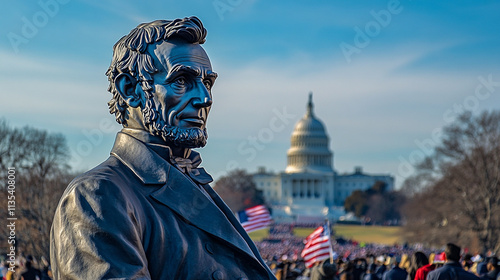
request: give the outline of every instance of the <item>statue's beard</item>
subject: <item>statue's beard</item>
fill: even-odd
[[[146,106],[142,110],[144,120],[146,127],[152,135],[161,136],[167,145],[172,145],[183,148],[200,148],[205,146],[207,141],[208,135],[205,128],[183,128],[171,125],[163,118],[161,113],[155,108],[153,99],[149,98],[146,102]]]

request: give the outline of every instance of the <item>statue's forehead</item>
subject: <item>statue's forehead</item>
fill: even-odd
[[[160,63],[167,72],[175,65],[185,65],[195,67],[199,67],[207,69],[211,69],[211,63],[204,49],[198,44],[180,43],[165,41],[148,46],[150,53],[154,54],[155,63]],[[161,65],[157,65],[158,68]]]

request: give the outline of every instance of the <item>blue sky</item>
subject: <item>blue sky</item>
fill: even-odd
[[[108,112],[106,103],[110,98],[105,72],[111,59],[113,43],[140,23],[160,19],[168,19],[196,15],[202,20],[208,31],[207,41],[204,46],[219,77],[213,89],[214,103],[208,123],[209,143],[201,151],[206,169],[217,178],[236,166],[253,172],[260,165],[277,172],[286,168],[286,154],[294,124],[304,115],[308,92],[313,91],[316,115],[323,121],[330,136],[335,168],[340,173],[351,172],[355,166],[362,166],[367,173],[388,173],[396,176],[397,186],[412,170],[411,164],[428,152],[439,137],[440,128],[449,123],[464,108],[477,112],[500,108],[500,3],[495,1],[309,1],[277,1],[233,0],[195,1],[42,0],[2,2],[0,21],[0,77],[3,87],[1,91],[0,116],[15,126],[29,125],[66,135],[72,154],[71,163],[76,170],[88,170],[107,158],[119,126]]]

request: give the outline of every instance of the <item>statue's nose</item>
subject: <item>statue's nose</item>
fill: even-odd
[[[195,95],[196,95],[193,100],[193,105],[196,107],[208,107],[212,105],[212,99],[211,95],[209,91],[202,82],[199,82],[194,90],[196,91]]]

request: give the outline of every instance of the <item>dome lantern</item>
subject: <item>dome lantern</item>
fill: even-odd
[[[314,117],[313,110],[312,93],[313,92],[309,92],[309,100],[307,106],[307,111],[306,116],[309,116]]]

